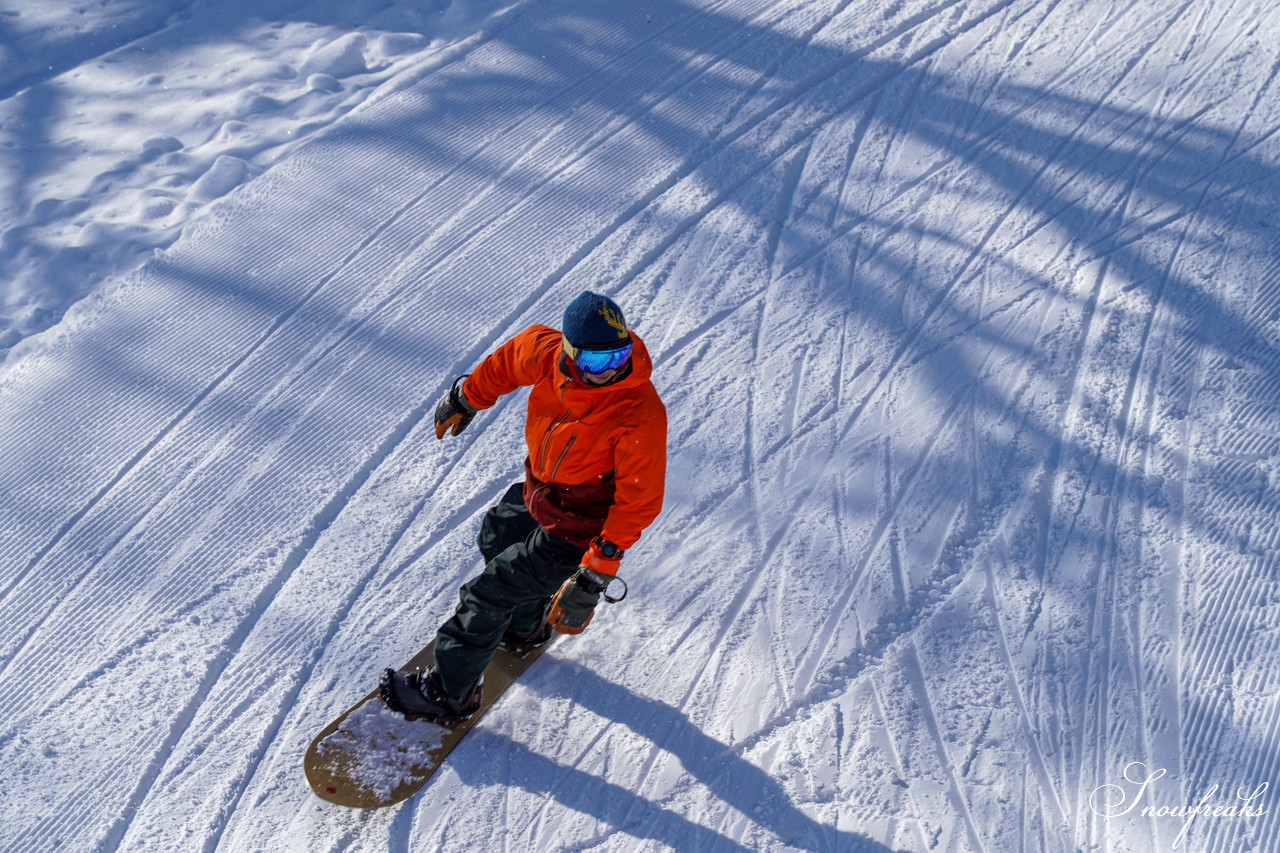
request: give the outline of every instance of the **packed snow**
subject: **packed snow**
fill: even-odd
[[[1280,533],[1280,4],[1247,0],[652,0],[640,4],[573,0],[0,0],[0,767],[0,850],[1039,851],[1280,850]],[[522,395],[511,395],[456,439],[435,440],[431,410],[453,379],[522,327],[548,323],[584,288],[611,295],[649,346],[671,423],[666,509],[622,565],[632,594],[543,656],[471,732],[424,791],[397,807],[365,813],[321,802],[304,784],[300,757],[314,734],[428,641],[479,564],[478,518],[523,471]]]

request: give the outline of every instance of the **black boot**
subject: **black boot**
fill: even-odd
[[[434,667],[409,671],[385,670],[380,681],[380,693],[388,707],[410,719],[425,719],[431,721],[454,720],[469,716],[477,711],[481,704],[483,676],[463,697],[456,698],[445,693],[441,687]]]
[[[502,638],[501,644],[509,649],[518,653],[540,647],[550,641],[554,632],[550,624],[543,622],[530,634],[526,635],[520,634],[510,629],[505,632]]]

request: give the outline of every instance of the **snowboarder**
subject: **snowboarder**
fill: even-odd
[[[433,664],[424,669],[383,672],[381,695],[394,711],[437,719],[466,717],[480,708],[483,672],[501,643],[537,646],[551,640],[553,630],[577,634],[586,627],[603,592],[617,573],[622,558],[660,511],[664,494],[666,411],[650,379],[652,363],[641,338],[626,326],[621,310],[611,299],[586,291],[566,306],[561,331],[537,324],[516,335],[483,360],[471,374],[458,377],[434,411],[437,439],[463,432],[478,412],[492,407],[501,395],[531,385],[525,431],[528,452],[524,480],[511,486],[483,520],[477,543],[486,562],[483,572],[460,588],[458,610],[436,633]]]

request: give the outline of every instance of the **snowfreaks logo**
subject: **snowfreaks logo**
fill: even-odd
[[[1270,784],[1265,782],[1253,788],[1242,787],[1236,790],[1234,801],[1214,801],[1219,795],[1219,786],[1215,784],[1195,803],[1173,805],[1156,803],[1153,793],[1139,813],[1145,817],[1182,820],[1182,826],[1173,844],[1173,849],[1180,847],[1196,817],[1227,819],[1250,819],[1266,815],[1267,811],[1262,800]],[[1106,784],[1094,789],[1089,800],[1090,809],[1096,814],[1110,818],[1118,817],[1132,812],[1147,795],[1153,783],[1167,774],[1165,769],[1150,770],[1143,762],[1133,762],[1125,767],[1122,776],[1126,785]]]

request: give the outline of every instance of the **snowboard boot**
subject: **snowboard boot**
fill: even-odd
[[[518,654],[541,647],[550,641],[554,633],[552,626],[544,621],[529,635],[520,634],[508,628],[501,639],[501,645],[511,651]]]
[[[385,670],[380,681],[380,694],[389,708],[411,720],[422,719],[435,722],[461,719],[475,713],[481,706],[483,675],[464,697],[456,698],[444,692],[439,683],[435,667],[408,671]]]

